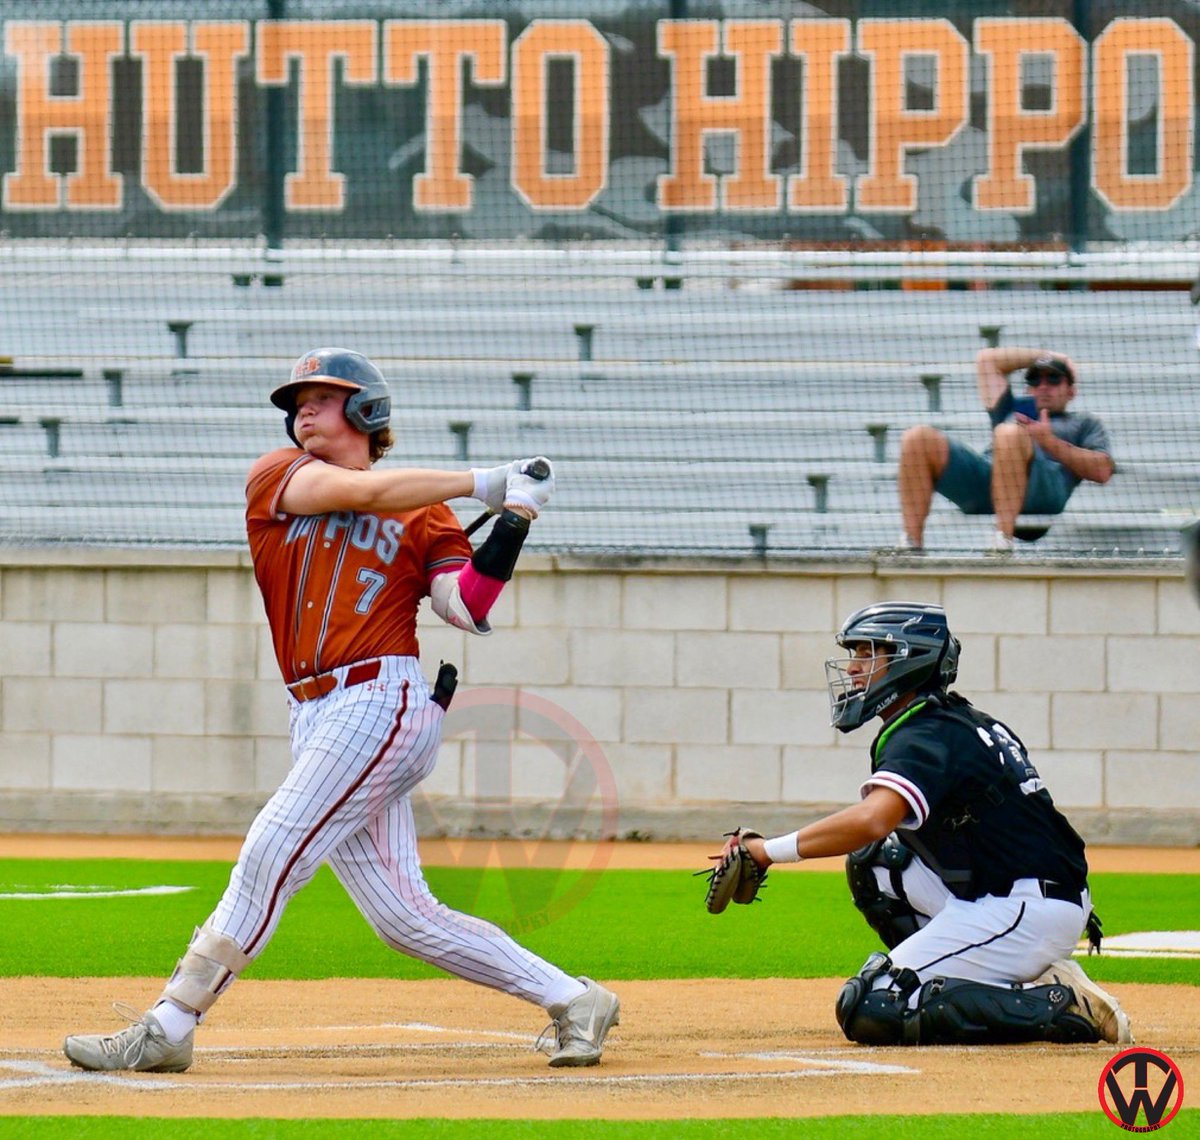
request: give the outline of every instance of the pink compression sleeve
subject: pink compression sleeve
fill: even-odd
[[[477,623],[485,619],[505,585],[503,581],[480,573],[469,563],[459,572],[458,581],[460,595],[468,611]]]

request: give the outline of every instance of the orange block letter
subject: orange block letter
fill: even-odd
[[[497,86],[505,83],[507,30],[504,20],[450,20],[408,21],[397,20],[385,22],[384,57],[384,82],[404,86],[418,83],[417,58],[427,58],[426,131],[426,170],[414,179],[414,208],[423,211],[469,211],[472,203],[472,178],[460,170],[461,122],[463,95],[463,61],[470,58],[474,84],[481,86]]]
[[[343,208],[345,176],[332,170],[334,121],[335,57],[344,60],[343,81],[349,85],[370,85],[377,82],[377,26],[373,20],[332,20],[328,21],[262,21],[258,23],[257,80],[263,85],[285,85],[289,78],[289,59],[299,59],[298,97],[299,109],[297,169],[285,178],[285,205],[288,210],[339,210]]]
[[[658,204],[661,209],[683,211],[712,211],[718,208],[717,177],[704,171],[704,146],[706,134],[717,131],[734,132],[738,142],[736,170],[722,180],[720,208],[732,211],[777,211],[782,203],[782,178],[770,173],[772,122],[770,99],[772,60],[782,55],[782,23],[778,20],[664,20],[658,21],[658,53],[673,59],[673,87],[671,95],[671,173],[658,178]],[[736,68],[736,95],[708,96],[706,62],[721,53],[734,57]]]
[[[581,20],[548,21],[536,19],[513,44],[513,151],[512,174],[514,190],[535,210],[583,210],[602,192],[607,178],[609,127],[609,49],[606,41],[589,22]],[[574,174],[547,174],[545,170],[546,138],[547,60],[553,57],[570,59],[574,74]]]
[[[60,24],[56,22],[8,21],[5,25],[5,52],[17,58],[15,170],[4,175],[0,189],[6,209],[35,211],[72,210],[116,210],[122,206],[123,178],[111,171],[112,115],[111,61],[123,52],[123,26],[121,22],[73,22],[66,24],[67,48],[63,50]],[[51,95],[51,62],[60,52],[78,59],[78,95]],[[64,135],[76,138],[76,170],[64,176],[50,173],[49,138]]]
[[[968,44],[947,19],[866,20],[858,23],[858,53],[871,59],[870,118],[871,150],[869,172],[856,180],[857,207],[863,211],[911,213],[917,207],[917,179],[904,172],[904,159],[910,150],[945,146],[966,123],[968,110]],[[909,110],[906,97],[905,59],[909,56],[932,56],[936,62],[935,107],[931,110]]]
[[[847,178],[836,174],[838,111],[837,81],[835,59],[850,52],[850,22],[845,19],[794,20],[791,25],[791,53],[804,60],[802,174],[788,180],[788,206],[791,211],[843,213],[847,204]]]
[[[1085,109],[1086,62],[1084,41],[1066,19],[978,19],[975,24],[975,51],[987,58],[989,67],[987,110],[988,171],[973,180],[974,208],[982,210],[1001,210],[1013,213],[1031,213],[1036,207],[1035,179],[1022,171],[1024,151],[1064,147],[1083,125]],[[1023,58],[1041,55],[1051,58],[1054,73],[1052,106],[1046,110],[1026,110],[1022,105],[1021,69]]]
[[[175,169],[175,145],[179,112],[176,102],[176,66],[187,54],[187,23],[181,22],[133,22],[130,29],[131,54],[143,60],[142,183],[147,193],[164,211],[215,210],[235,188],[237,156],[237,61],[247,56],[249,47],[249,25],[245,21],[221,23],[192,23],[192,55],[204,62],[203,114],[204,159],[202,172],[182,174]]]
[[[1093,145],[1093,183],[1097,192],[1113,210],[1168,210],[1190,189],[1192,181],[1192,143],[1194,131],[1193,43],[1172,19],[1160,18],[1136,19],[1115,19],[1094,42],[1094,95],[1095,134]],[[1157,171],[1152,174],[1128,174],[1128,120],[1130,109],[1128,58],[1134,55],[1148,55],[1157,59],[1158,79],[1157,104]]]

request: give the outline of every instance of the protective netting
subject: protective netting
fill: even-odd
[[[265,398],[302,350],[332,342],[367,352],[393,381],[397,448],[385,462],[453,467],[545,452],[559,462],[559,495],[533,534],[539,548],[577,552],[842,555],[892,548],[900,529],[896,478],[904,431],[926,423],[979,450],[991,436],[976,384],[976,352],[988,345],[1037,347],[1069,355],[1079,374],[1072,410],[1098,415],[1107,426],[1118,473],[1105,485],[1084,481],[1061,514],[1022,517],[1025,556],[1176,554],[1178,530],[1199,508],[1196,311],[1187,292],[1198,268],[1193,47],[1200,11],[1172,4],[996,3],[881,5],[543,3],[430,7],[426,4],[161,2],[147,21],[141,3],[8,0],[0,30],[0,437],[5,475],[0,541],[241,544],[244,471],[256,455],[282,442],[281,419]],[[990,524],[936,497],[925,538],[930,551],[978,553]]]

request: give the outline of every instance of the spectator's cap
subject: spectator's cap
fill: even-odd
[[[1064,377],[1068,384],[1074,385],[1075,379],[1073,371],[1066,361],[1058,357],[1048,355],[1044,355],[1037,358],[1028,368],[1025,373],[1025,380],[1041,375],[1055,375]]]

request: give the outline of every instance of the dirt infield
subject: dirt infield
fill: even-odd
[[[195,1065],[186,1075],[84,1074],[71,1069],[60,1051],[62,1033],[116,1028],[110,1004],[115,997],[142,1009],[157,995],[161,979],[0,978],[0,1114],[96,1114],[245,1117],[581,1117],[623,1119],[834,1115],[844,1113],[1099,1111],[1096,1088],[1101,1068],[1116,1049],[1108,1046],[879,1049],[850,1046],[836,1028],[831,1008],[842,979],[813,980],[618,982],[623,1016],[599,1068],[551,1071],[533,1047],[545,1015],[512,998],[457,981],[243,981],[215,1008],[200,1033]],[[1115,986],[1133,1022],[1139,1043],[1167,1052],[1186,1072],[1194,1072],[1200,1055],[1200,989],[1184,986]],[[160,841],[17,837],[0,838],[0,857],[47,855],[233,859],[237,840]],[[1200,871],[1200,852],[1152,849],[1091,851],[1096,870]],[[608,866],[703,866],[704,847],[614,844]],[[428,864],[504,858],[494,845],[422,844]],[[595,854],[541,846],[541,854],[556,866]]]
[[[194,1066],[186,1075],[88,1074],[72,1071],[59,1050],[61,1028],[102,1029],[115,1024],[108,1000],[117,995],[140,1007],[154,999],[160,983],[144,979],[0,979],[0,1110],[4,1113],[320,1117],[692,1118],[880,1113],[1097,1111],[1096,1082],[1113,1046],[880,1049],[849,1046],[832,1021],[832,1003],[841,980],[620,982],[623,1016],[599,1068],[552,1071],[532,1046],[545,1018],[539,1009],[458,981],[242,981],[211,1014],[201,1033]],[[1166,1051],[1187,1072],[1194,1072],[1200,1050],[1200,995],[1191,987],[1122,986],[1119,992],[1143,1044]]]

